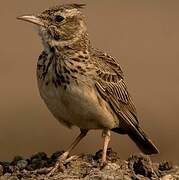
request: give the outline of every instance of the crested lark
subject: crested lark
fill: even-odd
[[[85,5],[81,4],[68,4],[54,7],[44,11],[42,13],[35,15],[25,15],[17,18],[36,24],[39,28],[39,33],[42,39],[44,49],[39,58],[37,64],[37,77],[40,94],[48,108],[58,121],[68,127],[75,126],[79,127],[81,131],[80,135],[75,140],[65,153],[60,156],[51,174],[60,166],[63,164],[72,150],[87,133],[90,129],[102,129],[104,141],[102,159],[102,163],[106,163],[106,153],[109,141],[110,141],[110,130],[120,134],[128,134],[131,139],[132,139],[144,154],[154,154],[159,152],[156,147],[139,126],[136,110],[135,108],[124,81],[123,73],[117,61],[109,55],[93,47],[92,46],[88,37],[87,29],[84,15],[80,10]]]

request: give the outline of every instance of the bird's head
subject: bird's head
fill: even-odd
[[[76,41],[78,41],[87,31],[84,14],[79,10],[84,7],[84,4],[65,4],[67,5],[62,5],[51,8],[48,9],[39,14],[33,15],[24,15],[17,18],[17,19],[22,20],[36,24],[39,28],[40,35],[45,45],[52,46],[63,46],[67,45],[71,43],[72,44]]]

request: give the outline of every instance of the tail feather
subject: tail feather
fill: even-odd
[[[142,152],[149,155],[151,154],[155,154],[159,153],[159,151],[152,141],[150,140],[141,128],[137,128],[137,132],[133,131],[128,134],[131,139],[132,139]]]
[[[127,132],[125,133],[129,135],[129,136],[134,142],[142,152],[148,155],[152,154],[156,154],[160,152],[159,151],[152,141],[151,141],[140,127],[135,127],[137,128],[133,128],[129,131],[131,132]],[[122,134],[126,134],[122,132],[120,128],[114,128],[116,129],[112,129],[112,131]]]

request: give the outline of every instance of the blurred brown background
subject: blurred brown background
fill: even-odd
[[[43,151],[51,153],[59,149],[65,149],[77,134],[78,129],[69,130],[62,126],[54,119],[45,106],[39,96],[37,88],[35,73],[37,59],[43,47],[35,29],[32,25],[24,22],[20,22],[15,19],[19,15],[39,12],[50,6],[62,3],[79,2],[87,3],[87,7],[84,11],[88,20],[89,33],[94,46],[102,49],[108,52],[118,59],[125,73],[127,83],[136,105],[142,126],[154,141],[160,149],[161,154],[154,157],[158,159],[167,159],[175,161],[177,163],[179,159],[178,153],[179,149],[179,84],[178,82],[179,74],[178,68],[179,64],[179,0],[152,0],[148,1],[140,0],[105,0],[101,1],[93,0],[88,1],[46,0],[33,0],[29,1],[19,0],[1,2],[0,17],[0,121],[0,160],[9,160],[15,155],[19,154],[27,156],[38,151]],[[115,151],[119,152],[122,159],[127,158],[132,152],[138,152],[138,150],[131,140],[126,136],[113,134],[111,145]],[[102,143],[101,136],[101,132],[91,131],[87,137],[77,148],[73,153],[86,152],[94,152],[100,148]]]

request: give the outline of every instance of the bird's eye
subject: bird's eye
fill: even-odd
[[[55,18],[54,18],[57,23],[59,23],[63,21],[64,19],[64,17],[59,15],[56,15]]]

